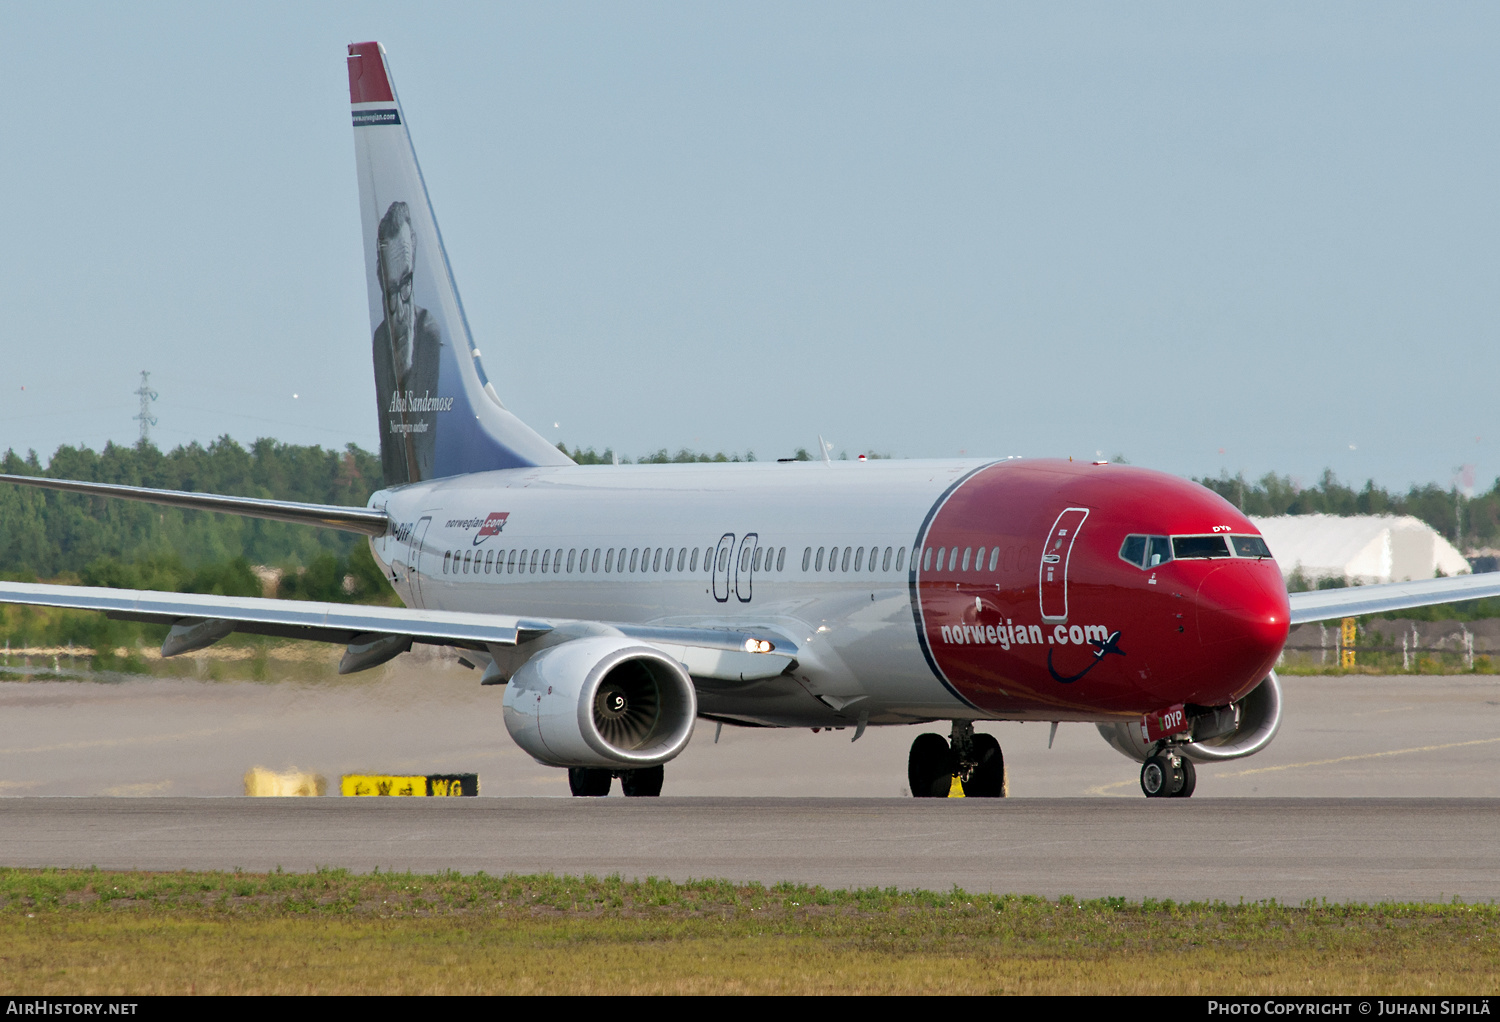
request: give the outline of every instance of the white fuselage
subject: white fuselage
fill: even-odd
[[[841,726],[983,716],[938,681],[918,646],[909,568],[912,549],[932,508],[955,483],[988,461],[867,461],[527,468],[474,474],[380,491],[370,499],[397,523],[393,534],[372,541],[372,550],[408,606],[622,623],[770,629],[794,640],[798,666],[788,674],[761,682],[699,683],[700,714],[775,726]]]

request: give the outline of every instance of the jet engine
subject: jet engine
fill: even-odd
[[[1192,742],[1175,747],[1180,754],[1196,762],[1212,762],[1240,758],[1259,752],[1269,744],[1279,729],[1282,712],[1281,691],[1274,670],[1255,688],[1233,705],[1206,709],[1193,716]],[[1098,723],[1098,730],[1109,745],[1136,762],[1144,762],[1150,754],[1150,745],[1146,742],[1139,721]]]
[[[503,701],[505,727],[519,746],[546,765],[635,769],[659,765],[677,756],[689,741],[697,714],[696,692],[685,667],[658,649],[620,637],[590,637],[568,641],[541,651],[525,663],[510,679]]]

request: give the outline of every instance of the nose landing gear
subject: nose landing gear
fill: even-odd
[[[1159,748],[1141,765],[1140,784],[1147,798],[1165,797],[1186,798],[1192,795],[1196,785],[1196,772],[1192,762],[1172,751],[1170,747]]]
[[[965,797],[1005,797],[1008,793],[1008,780],[999,743],[992,735],[974,733],[972,721],[954,721],[949,740],[936,733],[922,733],[913,741],[908,762],[908,780],[913,797],[948,797],[956,778]]]

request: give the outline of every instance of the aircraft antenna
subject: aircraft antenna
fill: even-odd
[[[140,412],[132,418],[140,422],[140,444],[149,443],[149,428],[157,424],[158,419],[150,414],[150,404],[159,398],[157,392],[149,387],[149,372],[142,370],[140,387],[134,392],[140,397]]]

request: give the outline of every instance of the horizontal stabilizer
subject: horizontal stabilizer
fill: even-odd
[[[378,537],[386,533],[390,518],[382,511],[364,507],[348,507],[159,489],[31,476],[0,474],[0,482],[58,490],[96,496],[114,497],[196,510],[211,511],[330,528]]]

